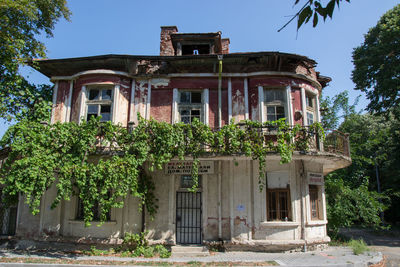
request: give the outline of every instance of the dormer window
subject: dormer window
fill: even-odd
[[[182,55],[199,55],[210,54],[210,44],[195,44],[187,45],[183,44],[182,47]]]

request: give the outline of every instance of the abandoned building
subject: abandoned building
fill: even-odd
[[[176,26],[165,26],[161,28],[160,56],[120,55],[107,55],[61,59],[41,59],[35,61],[40,71],[54,83],[52,122],[75,122],[95,116],[102,116],[101,120],[108,121],[127,127],[137,121],[137,112],[144,118],[173,123],[179,122],[190,123],[194,117],[213,128],[221,127],[232,120],[239,122],[246,119],[263,122],[283,118],[291,125],[298,124],[305,127],[320,120],[319,95],[330,79],[315,71],[316,62],[304,56],[278,52],[258,52],[230,53],[230,39],[220,37],[222,32],[200,33],[179,33]],[[230,157],[201,158],[201,177],[200,190],[195,193],[188,192],[187,188],[192,186],[190,161],[184,163],[185,168],[176,168],[183,162],[171,161],[163,170],[155,171],[151,174],[156,183],[156,194],[159,208],[154,220],[146,219],[146,228],[152,241],[170,244],[204,244],[208,242],[223,240],[228,248],[234,249],[275,250],[289,250],[306,245],[311,246],[329,243],[326,226],[327,220],[324,187],[324,175],[334,170],[348,166],[351,162],[347,136],[336,132],[330,132],[336,141],[328,146],[315,139],[311,150],[307,152],[295,152],[290,163],[281,165],[279,155],[267,155],[266,186],[261,192],[258,186],[258,162],[246,157]],[[126,199],[124,208],[111,210],[109,220],[99,227],[94,222],[91,227],[85,227],[78,199],[65,200],[55,210],[49,207],[57,189],[51,188],[43,198],[40,215],[32,216],[27,206],[21,200],[18,206],[15,232],[17,236],[35,238],[61,237],[72,240],[101,240],[114,243],[126,232],[137,232],[141,230],[142,217],[137,208],[137,199],[130,197]]]

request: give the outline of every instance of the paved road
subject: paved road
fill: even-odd
[[[400,267],[400,231],[377,232],[372,230],[364,229],[345,229],[340,232],[346,236],[355,239],[362,239],[369,245],[371,249],[381,252],[387,258],[387,262],[386,267]]]

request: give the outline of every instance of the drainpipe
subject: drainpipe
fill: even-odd
[[[218,82],[218,127],[221,128],[222,126],[222,94],[221,90],[222,84],[222,69],[223,63],[222,65],[223,55],[217,55],[219,63],[219,67]]]
[[[305,191],[304,193],[305,187],[305,180],[304,165],[304,161],[302,160],[300,160],[301,164],[301,181],[300,185],[301,199],[301,239],[303,239],[304,243],[303,252],[307,252],[306,235],[306,215]]]
[[[221,161],[218,161],[218,236],[219,240],[222,240],[222,195],[221,197],[222,193],[222,175],[221,171],[222,171],[221,165]]]

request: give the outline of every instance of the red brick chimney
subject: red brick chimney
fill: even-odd
[[[222,54],[229,54],[229,49],[230,39],[228,38],[224,38],[222,39],[221,40]]]
[[[160,56],[173,56],[176,54],[175,53],[171,39],[170,34],[178,32],[178,28],[175,26],[161,26],[160,45]]]

